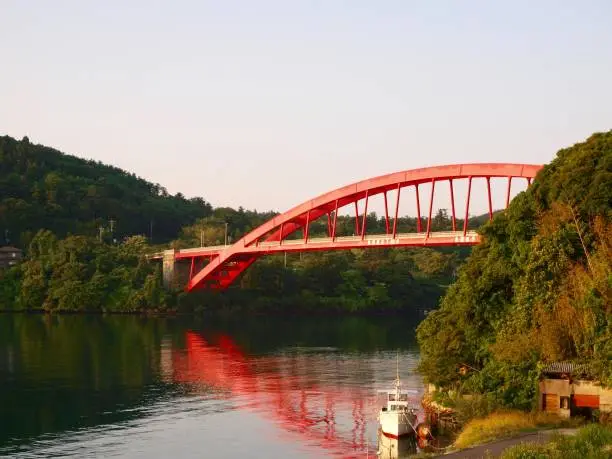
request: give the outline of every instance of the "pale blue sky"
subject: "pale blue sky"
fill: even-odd
[[[542,163],[550,161],[558,149],[612,127],[612,1],[597,1],[347,1],[252,1],[50,1],[0,0],[0,133],[55,147],[61,151],[114,164],[188,196],[200,195],[216,206],[228,205],[267,210],[284,210],[308,198],[353,181],[388,172],[438,164],[485,161]]]

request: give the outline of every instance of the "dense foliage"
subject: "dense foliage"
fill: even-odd
[[[610,459],[612,456],[612,427],[598,424],[591,424],[580,428],[574,435],[566,435],[560,434],[551,435],[550,440],[546,443],[524,442],[505,450],[501,456],[501,459],[566,459],[574,458],[595,459]]]
[[[429,252],[438,254],[431,249],[421,249],[415,252],[396,250],[331,252],[318,254],[288,255],[286,261],[283,256],[271,256],[261,259],[245,272],[237,283],[222,293],[192,293],[181,297],[181,304],[200,309],[214,309],[235,310],[245,308],[251,311],[266,312],[317,312],[397,312],[434,308],[458,260],[454,253],[429,257],[424,269],[435,271],[435,275],[421,271],[419,265]]]
[[[428,248],[410,249],[397,249],[361,250],[280,255],[261,258],[227,291],[220,295],[192,294],[181,303],[212,309],[233,309],[248,306],[248,310],[269,311],[281,310],[369,312],[413,310],[417,308],[428,309],[435,307],[447,284],[452,281],[457,267],[469,252],[470,248],[433,250]],[[218,225],[218,219],[205,218],[182,230],[180,237],[171,244],[176,248],[222,244],[225,237],[223,225]],[[353,234],[355,227],[354,217],[338,216],[337,231],[339,236]],[[452,228],[451,219],[443,209],[432,220],[432,230],[444,230]],[[373,234],[385,232],[385,220],[372,213],[367,217],[367,227]],[[309,232],[311,237],[326,237],[327,220],[324,218],[311,224]],[[405,217],[398,220],[398,226],[403,231],[416,231],[417,219]],[[303,237],[301,230],[291,237]]]
[[[450,287],[439,308],[419,326],[418,333],[422,358],[420,368],[430,382],[446,388],[462,389],[483,394],[503,405],[527,408],[533,403],[541,362],[575,359],[590,364],[590,372],[608,385],[612,382],[612,131],[592,136],[585,142],[559,152],[557,158],[542,170],[531,188],[514,199],[507,211],[482,228],[484,242],[476,248],[460,270],[457,282]]]
[[[121,244],[109,244],[83,236],[71,236],[58,240],[50,231],[42,230],[31,240],[26,261],[0,275],[0,310],[84,311],[88,312],[211,311],[246,309],[250,311],[274,311],[375,312],[433,308],[459,263],[458,253],[451,251],[444,253],[429,249],[331,252],[322,254],[293,254],[286,258],[277,256],[263,258],[247,271],[237,284],[224,293],[185,294],[165,291],[161,284],[161,265],[147,261],[144,255],[152,250],[143,236],[128,237]]]
[[[133,236],[116,245],[83,236],[71,236],[58,240],[49,230],[41,230],[33,239],[28,248],[26,261],[0,275],[0,310],[17,310],[128,312],[178,310],[184,312],[196,310],[232,310],[243,308],[253,311],[336,311],[359,312],[400,311],[409,308],[432,308],[453,276],[461,258],[461,251],[436,251],[426,248],[410,251],[395,249],[372,251],[350,251],[266,257],[257,262],[232,288],[221,294],[183,294],[163,291],[161,283],[160,265],[147,261],[144,255],[152,251],[144,236]],[[198,222],[195,226],[212,225],[204,232],[211,238],[217,228],[216,222]],[[190,226],[182,234],[190,235],[194,231]],[[185,240],[177,240],[176,245],[186,244]]]
[[[165,311],[172,303],[173,296],[167,293],[161,285],[160,267],[151,264],[145,259],[146,241],[143,236],[134,236],[117,245],[108,245],[84,236],[70,236],[59,241],[50,231],[40,230],[30,243],[27,260],[0,276],[0,310],[27,310],[109,312],[142,311],[152,308]]]
[[[21,141],[5,136],[0,138],[0,244],[8,243],[25,248],[38,229],[47,229],[62,237],[68,234],[98,236],[102,227],[105,237],[118,239],[135,234],[153,235],[153,241],[164,242],[175,238],[182,226],[189,224],[201,217],[211,215],[212,207],[201,198],[185,199],[180,193],[172,197],[161,185],[148,182],[118,168],[64,154],[45,146],[31,144],[26,137]]]

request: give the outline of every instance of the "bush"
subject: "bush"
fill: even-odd
[[[591,424],[582,428],[573,436],[555,435],[549,443],[542,445],[525,443],[508,449],[500,456],[504,459],[556,458],[563,459],[595,459],[612,458],[612,427],[595,424]]]
[[[510,436],[517,433],[543,427],[550,427],[559,426],[567,422],[563,419],[553,414],[542,412],[527,413],[520,411],[504,411],[493,413],[486,417],[474,419],[468,422],[455,441],[455,446],[459,448],[464,448],[488,442],[492,440]]]
[[[454,402],[454,408],[457,414],[457,421],[463,426],[473,419],[482,418],[489,415],[499,409],[499,405],[493,397],[485,395],[478,395],[480,394],[467,398],[463,397],[457,398]]]

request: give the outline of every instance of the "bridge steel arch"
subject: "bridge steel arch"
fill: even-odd
[[[266,254],[291,251],[306,251],[382,247],[475,245],[481,241],[476,231],[468,231],[468,216],[473,179],[485,178],[487,187],[489,217],[492,219],[491,178],[507,178],[506,207],[510,200],[512,180],[516,178],[526,179],[529,186],[542,166],[530,164],[496,163],[476,163],[438,166],[402,171],[360,181],[323,194],[274,217],[227,247],[206,247],[182,250],[175,254],[176,259],[191,258],[191,264],[187,292],[200,288],[225,289],[259,257]],[[421,228],[421,218],[417,218],[417,233],[401,234],[397,232],[398,212],[401,193],[405,187],[415,187],[417,215],[421,216],[418,187],[423,184],[431,184],[431,190],[426,228]],[[447,232],[433,232],[431,227],[434,193],[439,182],[449,182],[453,231]],[[384,195],[386,235],[368,235],[366,225],[367,208],[369,199],[380,194]],[[338,210],[354,203],[356,236],[344,237],[335,235]],[[454,180],[467,179],[468,185],[463,229],[457,230],[455,209]],[[326,215],[328,222],[328,238],[309,238],[309,224]],[[393,217],[390,217],[386,194],[391,191],[397,191],[397,196]],[[287,237],[301,229],[303,233],[302,239],[288,241]],[[364,200],[365,204],[363,214],[358,214],[358,202]],[[196,272],[197,259],[209,262]]]

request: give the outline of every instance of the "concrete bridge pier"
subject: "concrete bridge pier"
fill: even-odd
[[[176,253],[179,251],[175,249],[170,249],[163,252],[162,263],[162,274],[164,287],[169,290],[178,290],[183,288],[187,285],[189,274],[189,263],[187,262],[176,260]]]
[[[175,287],[175,275],[176,261],[175,259],[176,249],[171,249],[163,251],[163,259],[162,270],[163,284],[166,289],[171,289]]]

